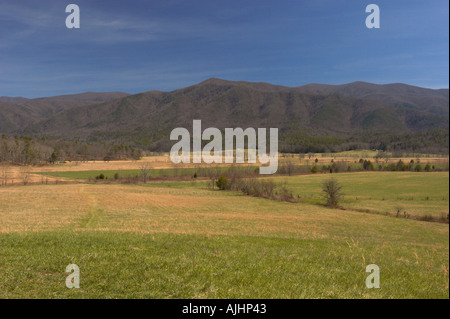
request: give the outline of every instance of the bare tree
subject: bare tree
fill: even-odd
[[[6,163],[4,163],[1,165],[1,169],[0,171],[1,177],[0,179],[1,181],[0,185],[5,186],[7,185],[8,179],[8,167]]]
[[[213,189],[214,189],[216,184],[216,180],[218,179],[221,174],[220,168],[216,166],[212,166],[214,167],[208,167],[206,170],[206,176],[208,176],[210,180],[210,181],[207,186],[212,188]]]
[[[24,173],[22,177],[22,181],[24,186],[28,184],[29,180],[29,175],[26,173]]]
[[[29,182],[29,178],[28,167],[26,166],[22,166],[24,167],[20,167],[19,174],[20,172],[19,179],[20,177],[24,186],[28,184]]]
[[[143,162],[140,167],[140,169],[139,173],[141,180],[142,178],[143,183],[146,183],[147,180],[150,176],[150,171],[151,173],[150,166],[149,162]]]
[[[286,165],[287,172],[289,176],[293,175],[296,167],[295,166],[291,161],[288,161],[288,163]]]

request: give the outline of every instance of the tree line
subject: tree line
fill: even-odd
[[[87,143],[76,141],[70,141],[57,139],[41,138],[34,138],[27,136],[6,136],[4,133],[0,138],[0,163],[6,163],[14,165],[32,165],[70,161],[84,161],[101,160],[108,161],[113,160],[130,159],[139,160],[143,155],[142,150],[128,145],[118,144]]]
[[[367,149],[398,153],[419,153],[442,154],[449,154],[449,130],[434,129],[423,132],[412,132],[407,134],[377,133],[367,131],[347,137],[342,137],[316,132],[317,136],[313,136],[300,132],[284,133],[280,134],[279,151],[286,153],[331,153]]]

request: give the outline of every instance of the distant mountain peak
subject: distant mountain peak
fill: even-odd
[[[211,77],[213,78],[209,78],[199,83],[199,85],[206,84],[220,84],[233,83],[233,81],[226,80],[218,78]]]

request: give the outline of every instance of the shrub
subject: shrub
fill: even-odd
[[[445,215],[445,213],[441,213],[439,220],[441,222],[445,223],[449,223],[449,214]]]
[[[221,175],[216,182],[216,186],[221,190],[223,190],[227,189],[228,185],[229,185],[229,181],[226,176],[222,175]]]
[[[327,180],[323,182],[322,187],[323,196],[324,196],[327,202],[326,205],[330,207],[337,207],[342,196],[343,195],[342,190],[342,186],[338,183],[336,179],[332,178]]]
[[[275,191],[276,186],[274,182],[269,180],[270,181],[264,181],[264,179],[261,183],[263,184],[261,185],[263,194],[268,198],[272,198],[274,194],[274,189]]]
[[[115,173],[114,175],[114,179],[117,180],[120,178],[119,173]]]
[[[434,221],[434,217],[430,214],[426,214],[424,215],[419,217],[418,219],[422,221]]]
[[[316,166],[315,166],[311,168],[311,172],[314,173],[314,174],[318,172],[318,170]]]
[[[101,180],[105,179],[105,176],[102,172],[100,175],[96,176],[97,181],[98,180],[101,179]]]
[[[284,183],[280,185],[279,184],[275,198],[281,201],[292,202],[294,201],[294,197],[292,193],[288,188],[286,184],[287,183]]]
[[[390,163],[387,167],[386,165],[386,170],[393,171],[397,171],[397,165],[393,163]]]
[[[253,178],[246,179],[236,178],[232,178],[231,180],[227,180],[226,185],[224,189],[229,190],[239,191],[245,194],[245,195],[265,198],[269,199],[273,199],[282,201],[295,202],[292,192],[288,189],[286,184],[277,184],[270,180],[259,179]]]
[[[363,162],[363,166],[364,170],[374,170],[374,167],[370,160],[366,160]]]

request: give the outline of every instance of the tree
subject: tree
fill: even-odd
[[[54,163],[59,159],[60,155],[60,148],[59,146],[55,146],[54,149],[53,153],[51,154],[50,161],[52,163]]]
[[[296,167],[295,166],[290,160],[286,165],[286,169],[289,176],[291,176],[294,172]]]
[[[1,183],[0,184],[1,186],[6,185],[7,185],[8,177],[8,167],[6,163],[0,163],[1,164],[0,167],[1,167],[0,172],[0,179]]]
[[[150,164],[148,162],[144,162],[140,167],[140,176],[144,184],[147,180],[150,175]]]
[[[406,166],[402,160],[399,160],[396,165],[397,171],[406,171]]]
[[[343,195],[342,191],[342,187],[338,182],[336,179],[332,178],[323,182],[322,187],[322,189],[323,195],[327,202],[326,205],[330,207],[337,207]]]

